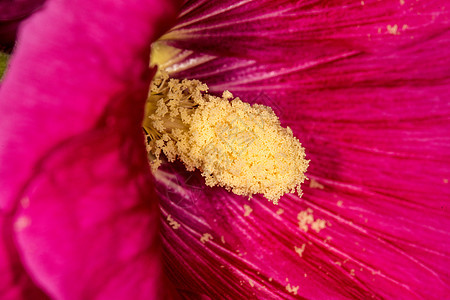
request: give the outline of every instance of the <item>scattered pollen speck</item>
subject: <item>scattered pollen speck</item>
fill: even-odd
[[[311,229],[312,229],[318,233],[323,229],[326,227],[326,221],[322,219],[316,219],[311,225]]]
[[[309,231],[308,230],[308,225],[312,224],[314,222],[314,218],[312,214],[313,210],[308,208],[307,210],[303,211],[301,211],[297,216],[298,221],[299,219],[299,228],[305,232]]]
[[[142,125],[146,133],[148,157],[153,171],[161,165],[161,155],[165,155],[168,161],[172,162],[178,159],[182,161],[188,171],[200,170],[207,186],[221,186],[236,194],[250,197],[254,194],[261,194],[276,205],[283,194],[296,192],[301,196],[302,192],[300,187],[306,178],[305,173],[309,163],[305,158],[305,151],[300,142],[293,134],[292,129],[282,127],[279,119],[270,107],[257,104],[250,105],[233,96],[230,92],[226,91],[219,97],[208,94],[208,86],[197,80],[186,80],[170,79],[167,73],[161,71],[151,83],[151,89],[145,108],[145,117]]]
[[[249,283],[251,287],[254,287],[255,286],[254,282],[250,279],[249,278]]]
[[[322,229],[326,228],[326,221],[322,219],[314,219],[313,213],[312,209],[309,208],[304,211],[301,211],[297,216],[298,222],[299,220],[299,227],[302,231],[307,232],[309,228],[310,228],[319,233]]]
[[[19,217],[14,223],[14,228],[16,231],[20,231],[24,229],[30,225],[31,223],[31,219],[27,217],[21,216],[23,217]]]
[[[391,25],[387,25],[387,27],[386,27],[388,32],[393,35],[397,35],[399,34],[398,29],[398,25],[396,24],[392,26]]]
[[[289,282],[286,286],[286,290],[290,293],[295,294],[293,295],[297,295],[299,287],[300,286],[291,286],[291,285]]]
[[[175,230],[179,228],[180,228],[181,224],[177,222],[172,218],[170,214],[167,216],[167,220],[170,226]]]
[[[339,207],[342,207],[343,203],[342,199],[341,201],[340,199],[337,203],[338,208]]]
[[[353,269],[351,269],[350,274],[351,276],[355,276],[355,270]]]
[[[252,212],[253,210],[250,206],[245,204],[244,207],[245,212],[244,213],[244,217],[245,217],[249,216]]]
[[[302,257],[302,255],[305,249],[306,245],[307,244],[302,244],[302,246],[300,247],[294,246],[295,251],[298,255],[299,254],[300,257]]]
[[[201,242],[205,244],[207,242],[213,239],[213,236],[212,235],[208,233],[204,233],[200,239]]]
[[[225,240],[224,236],[221,236],[221,241],[224,245],[226,243]]]
[[[365,5],[364,1],[361,1],[361,5],[364,6]]]
[[[449,181],[448,179],[443,179],[443,181],[446,185]]]
[[[324,185],[320,184],[317,180],[313,179],[310,180],[310,185],[309,185],[311,188],[324,189]]]
[[[281,208],[277,210],[276,214],[279,215],[283,214],[284,213],[284,209],[281,209]]]
[[[270,282],[274,279],[271,277],[267,280]]]
[[[405,1],[404,0],[400,0],[400,5],[404,5],[405,3]]]

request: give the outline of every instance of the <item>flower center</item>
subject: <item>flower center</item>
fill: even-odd
[[[160,72],[153,81],[146,108],[143,126],[146,132],[147,144],[151,165],[154,170],[160,166],[162,154],[171,162],[179,158],[190,172],[198,168],[202,173],[208,186],[221,186],[236,194],[250,197],[254,194],[260,193],[275,204],[283,194],[297,191],[301,197],[300,185],[306,180],[305,174],[309,162],[305,159],[305,152],[298,139],[294,137],[291,129],[281,127],[280,121],[270,107],[256,104],[250,105],[233,96],[228,90],[220,98],[207,93],[209,87],[197,80],[185,80],[170,79],[166,72]]]

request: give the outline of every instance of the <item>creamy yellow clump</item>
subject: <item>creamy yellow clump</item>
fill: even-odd
[[[221,186],[236,194],[250,197],[254,194],[260,193],[275,204],[283,194],[296,192],[301,196],[300,184],[304,182],[308,162],[305,158],[305,152],[298,139],[294,137],[291,129],[282,127],[278,118],[270,107],[256,104],[251,105],[240,100],[226,90],[221,98],[208,94],[208,86],[197,80],[185,80],[170,79],[166,72],[161,72],[152,82],[144,119],[143,126],[147,134],[147,140],[150,163],[154,170],[160,166],[162,153],[171,162],[179,158],[190,172],[198,168],[202,173],[208,186]]]

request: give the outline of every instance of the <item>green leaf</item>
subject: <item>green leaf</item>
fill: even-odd
[[[3,76],[3,74],[7,66],[7,65],[9,59],[9,55],[4,53],[0,52],[0,81]]]

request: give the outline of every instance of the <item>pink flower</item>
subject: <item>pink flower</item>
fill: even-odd
[[[185,50],[167,64],[174,76],[203,79],[215,93],[228,88],[235,96],[273,106],[280,112],[282,123],[290,126],[305,146],[310,163],[308,175],[312,180],[309,188],[305,186],[303,199],[290,195],[281,199],[277,208],[258,196],[250,201],[234,196],[219,188],[202,190],[202,178],[184,171],[182,166],[169,166],[169,174],[177,174],[177,178],[157,177],[163,217],[169,219],[163,227],[165,254],[171,280],[186,290],[194,290],[215,298],[225,295],[235,299],[251,298],[290,298],[331,299],[340,298],[441,299],[450,297],[448,268],[450,250],[448,205],[449,201],[450,120],[450,10],[443,2],[373,1],[296,2],[292,1],[224,1],[219,5],[204,1],[186,4],[177,25],[163,39],[165,43]],[[304,232],[305,220],[310,217],[326,221],[326,227],[318,232],[310,228]],[[204,244],[199,240],[206,233],[214,238]],[[170,227],[171,219],[182,225],[176,230]]]
[[[58,299],[150,299],[160,297],[170,290],[165,287],[161,269],[157,200],[154,194],[152,179],[147,163],[141,128],[142,110],[152,73],[148,67],[149,45],[166,30],[175,17],[175,9],[170,1],[118,1],[49,1],[44,9],[33,16],[23,25],[16,48],[0,90],[0,134],[0,227],[2,233],[0,243],[0,293],[2,299],[32,299],[48,297]]]
[[[0,2],[0,50],[4,50],[9,51],[12,47],[16,38],[18,26],[25,19],[34,12],[38,10],[41,6],[45,0],[6,0]]]
[[[199,172],[187,172],[181,163],[165,164],[152,180],[147,166],[140,127],[146,90],[152,73],[147,70],[148,45],[168,28],[175,9],[163,1],[135,2],[124,4],[83,1],[77,4],[54,0],[24,25],[10,67],[0,89],[0,179],[0,273],[0,295],[4,298],[155,298],[175,289],[183,298],[272,299],[306,298],[317,299],[380,298],[395,299],[449,299],[450,218],[448,212],[450,164],[450,52],[450,11],[443,1],[363,1],[305,2],[265,0],[259,1],[186,1],[174,26],[157,42],[156,52],[174,50],[163,66],[175,77],[201,79],[217,94],[226,89],[245,100],[270,105],[277,111],[283,124],[289,125],[308,151],[310,185],[304,187],[304,196],[285,195],[276,207],[258,195],[250,201],[219,188],[207,188]],[[160,223],[165,267],[170,283],[163,279],[158,234]],[[156,191],[159,196],[162,222],[158,221]]]

